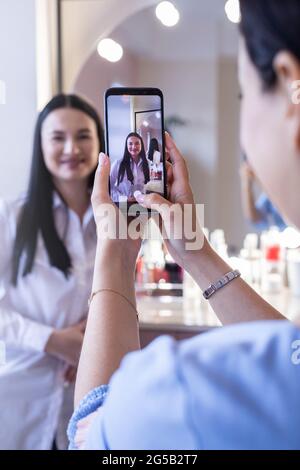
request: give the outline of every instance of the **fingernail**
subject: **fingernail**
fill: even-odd
[[[102,167],[106,165],[107,163],[107,157],[102,151],[99,156],[99,163],[100,167]]]
[[[142,191],[135,191],[134,194],[135,199],[139,202],[142,203],[144,202],[144,195],[140,192]]]

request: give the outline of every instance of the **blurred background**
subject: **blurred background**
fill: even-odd
[[[173,136],[188,162],[192,186],[198,203],[205,203],[205,225],[212,231],[219,227],[225,231],[228,244],[232,247],[240,247],[247,231],[247,225],[242,213],[239,172],[240,151],[239,138],[239,90],[237,80],[237,58],[238,32],[233,9],[225,11],[226,2],[222,0],[173,0],[173,12],[157,11],[158,0],[11,0],[1,3],[0,32],[0,78],[2,85],[2,103],[0,107],[0,153],[1,157],[0,198],[14,198],[25,189],[28,176],[34,125],[37,113],[53,95],[61,91],[78,93],[89,99],[95,106],[103,119],[103,94],[106,88],[113,86],[155,86],[161,88],[165,97],[166,126]],[[108,38],[115,42],[101,41]]]

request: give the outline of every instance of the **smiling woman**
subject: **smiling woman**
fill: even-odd
[[[123,196],[133,203],[135,199],[133,195],[136,190],[142,190],[150,179],[149,168],[147,160],[143,141],[140,135],[135,132],[131,132],[127,137],[125,143],[124,153],[122,158],[113,163],[110,181],[113,200],[118,201],[120,196]]]
[[[97,137],[97,129],[95,121],[83,112],[75,109],[62,108],[54,111],[45,119],[42,128],[42,149],[46,166],[52,176],[56,189],[64,193],[64,186],[70,186],[71,181],[73,188],[76,184],[82,187],[82,189],[86,188],[86,180],[93,171],[97,163],[98,154]],[[84,201],[86,202],[87,193],[85,194]]]
[[[7,348],[7,360],[0,370],[0,400],[2,404],[0,439],[0,449],[50,449],[55,438],[57,448],[66,448],[66,425],[72,409],[72,386],[64,387],[74,382],[85,326],[86,308],[92,276],[96,239],[95,226],[90,205],[90,194],[99,152],[103,147],[102,127],[96,111],[85,101],[74,95],[58,95],[51,100],[39,115],[36,126],[30,179],[27,194],[11,204],[0,201],[0,241],[2,249],[0,259],[0,331]],[[20,398],[19,390],[27,390]]]
[[[89,191],[93,184],[94,172],[100,147],[103,148],[103,131],[96,111],[86,102],[74,95],[58,95],[50,101],[40,114],[36,125],[31,173],[26,203],[21,212],[14,248],[13,281],[16,285],[19,269],[20,255],[24,249],[26,256],[26,261],[23,276],[31,271],[36,243],[37,231],[41,230],[51,263],[67,275],[71,265],[66,252],[55,229],[51,208],[53,195],[56,192],[68,207],[74,210],[81,219],[84,213],[83,200],[87,208],[89,197]],[[70,167],[78,158],[85,161],[76,169]],[[85,138],[78,140],[83,128],[88,129],[89,137],[84,133]],[[77,144],[83,140],[85,144]]]

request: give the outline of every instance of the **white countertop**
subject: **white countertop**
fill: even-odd
[[[181,327],[210,327],[221,325],[215,314],[208,303],[202,296],[200,289],[192,298],[168,296],[155,297],[149,296],[138,296],[137,301],[137,306],[140,316],[140,320],[142,328],[150,327],[159,329],[164,326]],[[263,294],[264,298],[290,320],[300,324],[300,297],[293,297],[290,293],[288,289],[284,289],[281,294]]]

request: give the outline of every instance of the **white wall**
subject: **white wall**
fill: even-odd
[[[6,104],[0,106],[0,197],[13,198],[26,188],[31,153],[33,136],[33,129],[36,117],[36,82],[35,45],[35,0],[0,0],[0,79],[6,83]]]
[[[58,59],[59,55],[58,44],[58,5],[56,1],[50,0],[35,0],[36,10],[36,47],[37,91],[37,107],[40,111],[46,104],[58,91]]]
[[[88,59],[100,38],[110,34],[115,28],[129,17],[138,11],[157,3],[157,0],[64,0],[62,4],[62,14],[63,22],[62,26],[63,34],[62,38],[63,46],[62,54],[63,58],[63,85],[64,91],[68,92],[73,86],[82,66]]]
[[[94,104],[103,122],[103,95],[106,89],[110,87],[115,83],[119,83],[125,86],[133,83],[137,72],[137,63],[135,57],[126,51],[125,51],[123,59],[117,63],[110,63],[99,56],[96,52],[92,54],[81,71],[76,80],[72,90],[85,97]]]
[[[217,211],[217,225],[223,228],[230,243],[237,246],[241,245],[244,235],[248,229],[243,213],[241,199],[241,187],[240,183],[239,170],[241,159],[241,155],[239,133],[239,111],[240,107],[238,95],[239,90],[236,60],[227,58],[218,61],[218,137],[217,135],[218,149],[217,188],[217,200],[216,204],[220,206]]]

